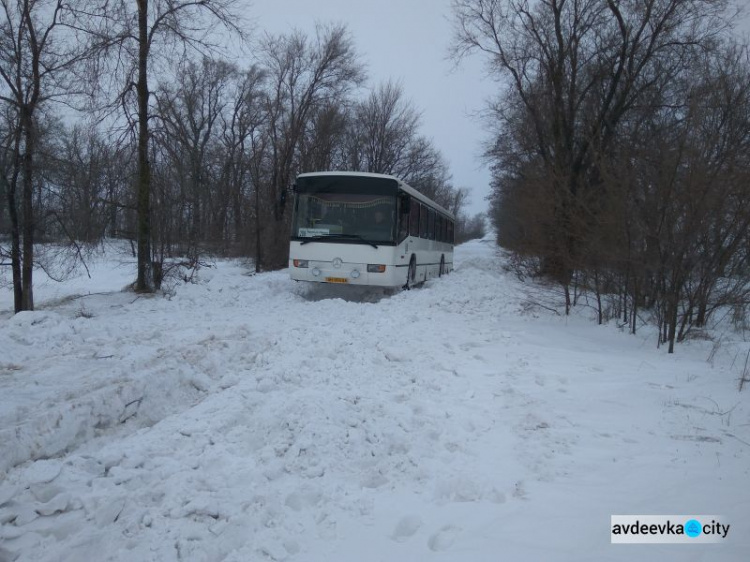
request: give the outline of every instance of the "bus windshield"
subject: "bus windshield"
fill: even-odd
[[[345,193],[318,191],[314,193],[297,193],[296,204],[291,237],[298,239],[329,240],[339,242],[343,240],[356,243],[394,243],[396,235],[396,199],[395,195],[379,194]]]

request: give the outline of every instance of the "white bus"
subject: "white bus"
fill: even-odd
[[[289,269],[291,278],[299,281],[407,288],[450,272],[453,268],[454,215],[393,176],[358,172],[319,172],[298,175],[294,186],[295,198],[290,247]]]

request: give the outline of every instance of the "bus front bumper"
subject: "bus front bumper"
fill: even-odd
[[[378,273],[368,272],[368,264],[343,263],[337,268],[330,262],[307,261],[308,267],[296,267],[290,258],[289,266],[290,276],[293,280],[335,284],[344,284],[368,286],[399,287],[404,285],[406,281],[406,267],[387,266],[384,272]]]

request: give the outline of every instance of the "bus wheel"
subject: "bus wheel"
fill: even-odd
[[[416,278],[416,256],[412,255],[408,268],[407,279],[406,283],[404,287],[409,291],[413,285],[414,286]]]
[[[441,276],[445,274],[445,261],[444,254],[441,258],[439,269],[439,277],[443,277]]]

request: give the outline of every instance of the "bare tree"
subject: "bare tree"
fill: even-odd
[[[286,243],[289,224],[289,215],[284,204],[286,192],[299,168],[301,145],[317,111],[333,103],[342,102],[350,92],[364,80],[364,70],[359,61],[351,38],[345,27],[339,25],[326,27],[318,26],[313,39],[300,32],[278,36],[266,36],[262,48],[262,63],[267,73],[266,124],[269,140],[263,160],[267,179],[256,185],[258,227],[256,231],[256,266],[258,270],[285,266],[287,259],[288,247]]]
[[[248,254],[252,245],[251,231],[252,217],[250,211],[253,207],[251,197],[256,188],[257,179],[256,152],[262,153],[262,150],[256,150],[265,120],[262,90],[266,73],[256,65],[238,74],[228,100],[227,111],[222,114],[219,138],[214,150],[216,154],[214,158],[219,171],[216,183],[225,187],[225,209],[222,216],[222,222],[226,230],[225,243],[227,247]]]
[[[567,309],[571,306],[569,286],[582,247],[587,244],[604,189],[598,164],[617,140],[619,126],[653,85],[669,80],[678,74],[688,53],[708,45],[727,26],[724,19],[727,1],[701,0],[646,0],[641,2],[606,0],[453,0],[456,56],[478,51],[486,55],[490,73],[508,80],[508,88],[492,111],[503,132],[521,126],[526,139],[514,138],[515,146],[529,151],[523,158],[542,168],[534,180],[551,205],[550,224],[542,235],[544,271],[559,281],[565,289]],[[505,148],[489,154],[501,166]],[[521,162],[515,162],[516,171],[523,167]]]
[[[351,121],[349,107],[338,99],[316,109],[311,118],[311,124],[301,142],[300,149],[300,169],[306,171],[321,171],[347,168],[344,154],[349,126]]]
[[[414,105],[404,99],[403,89],[401,85],[389,81],[379,85],[367,98],[355,105],[351,122],[347,149],[349,169],[374,173],[390,174],[405,177],[410,167],[409,158],[418,139],[418,134],[421,118]]]
[[[210,153],[218,138],[217,130],[228,103],[228,92],[237,76],[238,70],[232,63],[204,58],[201,65],[188,61],[180,67],[180,83],[174,87],[166,86],[162,93],[157,94],[157,113],[162,123],[160,143],[169,155],[169,170],[173,171],[172,180],[182,199],[180,206],[184,208],[190,225],[185,237],[193,248],[213,227],[211,216],[217,203],[214,196],[217,188],[209,165]]]
[[[36,221],[34,209],[35,158],[37,149],[37,129],[40,109],[51,101],[67,96],[81,88],[75,87],[74,70],[90,53],[87,42],[78,36],[71,24],[75,18],[71,8],[61,0],[0,0],[0,101],[5,107],[4,114],[9,125],[2,149],[6,165],[4,181],[11,227],[11,257],[13,276],[15,312],[34,309],[33,288],[34,240]]]
[[[121,235],[122,225],[121,212],[126,202],[126,188],[131,170],[122,163],[128,161],[128,147],[122,147],[106,139],[91,125],[75,124],[72,128],[62,127],[57,133],[58,139],[50,148],[42,153],[41,172],[53,188],[49,190],[47,205],[44,210],[45,214],[51,216],[57,234],[69,240],[92,244],[99,242],[105,235],[116,236]]]
[[[250,255],[255,237],[249,225],[254,224],[254,231],[258,230],[258,200],[260,185],[262,180],[263,158],[268,137],[264,133],[267,116],[265,109],[263,88],[266,78],[265,70],[254,66],[242,73],[241,77],[234,91],[230,106],[232,111],[223,119],[221,139],[219,147],[225,156],[222,166],[222,181],[229,186],[234,226],[233,239],[246,253]],[[254,208],[256,212],[253,220],[250,210]],[[251,199],[255,195],[255,206]]]
[[[119,99],[128,116],[137,127],[137,149],[138,171],[136,204],[137,216],[138,272],[134,290],[141,292],[154,291],[154,277],[152,269],[151,220],[152,171],[149,159],[150,139],[149,119],[152,115],[150,76],[153,66],[178,51],[183,53],[187,50],[205,52],[216,46],[211,35],[219,26],[238,37],[242,37],[241,18],[234,10],[238,4],[236,0],[217,0],[209,2],[201,0],[137,0],[135,6],[124,0],[116,0],[91,11],[85,28],[99,41],[112,77],[123,77],[125,86],[120,92]],[[135,94],[135,115],[131,114],[129,106]]]
[[[750,257],[743,248],[750,232],[750,158],[750,70],[745,49],[732,47],[713,50],[688,63],[682,77],[670,86],[671,111],[641,111],[642,134],[627,138],[640,166],[630,186],[634,207],[635,224],[632,233],[643,250],[633,255],[648,277],[640,281],[641,290],[648,293],[646,299],[656,306],[662,341],[673,353],[675,341],[683,340],[692,328],[704,326],[712,312],[720,307],[745,306],[750,297],[747,271]]]
[[[745,311],[748,301],[748,255],[746,244],[750,233],[748,135],[750,121],[747,48],[728,41],[727,2],[658,0],[642,2],[596,2],[565,0],[514,1],[456,0],[457,54],[478,50],[489,54],[490,69],[508,79],[508,87],[487,112],[497,128],[486,154],[493,166],[493,218],[500,240],[540,272],[563,283],[568,311],[578,297],[592,293],[600,322],[615,316],[635,332],[639,310],[651,310],[660,328],[659,342],[668,344],[669,351],[694,328],[703,327],[714,310],[729,307]]]

